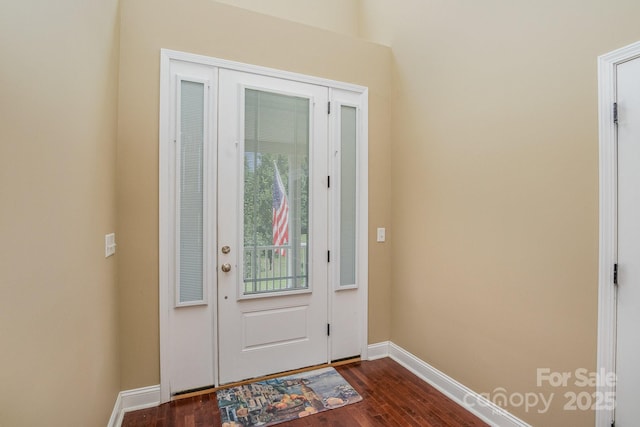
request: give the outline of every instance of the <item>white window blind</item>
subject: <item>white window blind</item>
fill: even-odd
[[[180,103],[179,178],[179,251],[179,303],[202,301],[204,296],[203,291],[203,150],[204,128],[204,84],[182,80],[180,87]]]
[[[357,111],[355,107],[341,106],[341,140],[340,144],[341,150],[340,163],[340,286],[355,285],[356,279],[356,171]]]

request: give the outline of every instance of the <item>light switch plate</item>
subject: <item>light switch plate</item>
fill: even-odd
[[[116,247],[115,238],[115,233],[112,233],[105,235],[105,258],[111,256],[115,254]]]
[[[384,228],[377,228],[377,242],[385,242],[386,238],[386,229]]]

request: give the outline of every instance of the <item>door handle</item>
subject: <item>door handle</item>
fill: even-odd
[[[231,265],[228,263],[223,263],[221,267],[222,272],[230,272],[231,270]]]

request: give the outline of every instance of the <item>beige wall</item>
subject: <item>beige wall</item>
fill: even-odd
[[[397,30],[397,11],[404,7],[401,2],[395,2],[388,0],[361,0],[361,4],[359,16],[359,23],[358,25],[359,31],[358,35],[364,39],[387,46],[391,46],[393,40],[394,34]]]
[[[370,237],[373,241],[375,226],[390,224],[390,172],[390,51],[386,48],[345,36],[274,18],[208,0],[177,1],[125,0],[122,5],[119,107],[118,168],[119,279],[122,356],[122,389],[129,389],[159,383],[158,268],[158,141],[159,53],[161,48],[167,48],[292,71],[364,85],[370,88],[370,187]],[[388,339],[390,323],[389,286],[389,245],[370,245],[370,310],[369,341],[374,342]]]
[[[49,1],[27,0],[4,4],[0,16],[0,127],[2,134],[0,145],[0,284],[0,426],[105,426],[120,388],[117,330],[116,259],[104,259],[104,235],[115,230],[115,160],[118,54],[118,4],[116,0],[93,2],[78,0]]]
[[[215,0],[220,2],[280,18],[348,35],[357,36],[359,31],[360,11],[360,5],[363,0],[242,0]]]
[[[105,425],[117,391],[159,383],[158,312],[158,117],[159,49],[165,47],[357,83],[370,87],[370,240],[377,225],[389,227],[388,244],[370,244],[370,343],[390,339],[479,393],[494,393],[498,387],[514,392],[555,393],[551,412],[543,414],[508,405],[509,410],[535,426],[593,425],[593,412],[563,411],[565,389],[536,388],[536,368],[564,371],[595,368],[597,296],[597,55],[640,39],[640,3],[634,0],[537,2],[414,0],[363,0],[356,30],[351,2],[323,26],[349,35],[340,35],[207,0],[123,0],[120,40],[116,2],[32,1],[12,3],[0,17],[0,127],[5,132],[0,147],[0,232],[4,249],[0,258],[0,280],[4,294],[0,306],[0,384],[0,425],[38,425],[46,415],[47,425],[67,425],[70,412],[79,425]],[[108,260],[103,258],[103,236],[118,225],[118,255]],[[347,36],[357,34],[391,45],[391,50]],[[319,26],[324,24],[305,21],[291,12],[287,18]],[[119,109],[116,166],[116,103]]]
[[[477,392],[494,394],[499,386],[509,394],[530,392],[555,393],[551,411],[545,414],[510,405],[506,408],[529,423],[541,426],[585,426],[595,424],[593,411],[563,411],[566,388],[536,388],[536,368],[575,372],[576,368],[596,369],[598,218],[597,56],[640,39],[640,1],[541,1],[531,2],[487,1],[407,0],[401,4],[389,1],[385,12],[363,27],[375,32],[378,22],[382,31],[372,37],[389,40],[394,55],[392,117],[392,340]],[[594,391],[574,386],[573,391]]]

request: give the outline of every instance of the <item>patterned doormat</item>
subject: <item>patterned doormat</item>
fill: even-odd
[[[222,420],[223,427],[231,427],[268,426],[298,418],[312,415],[326,410],[333,409],[361,401],[361,397],[334,368],[329,367],[276,378],[220,390],[216,392],[217,398]]]

